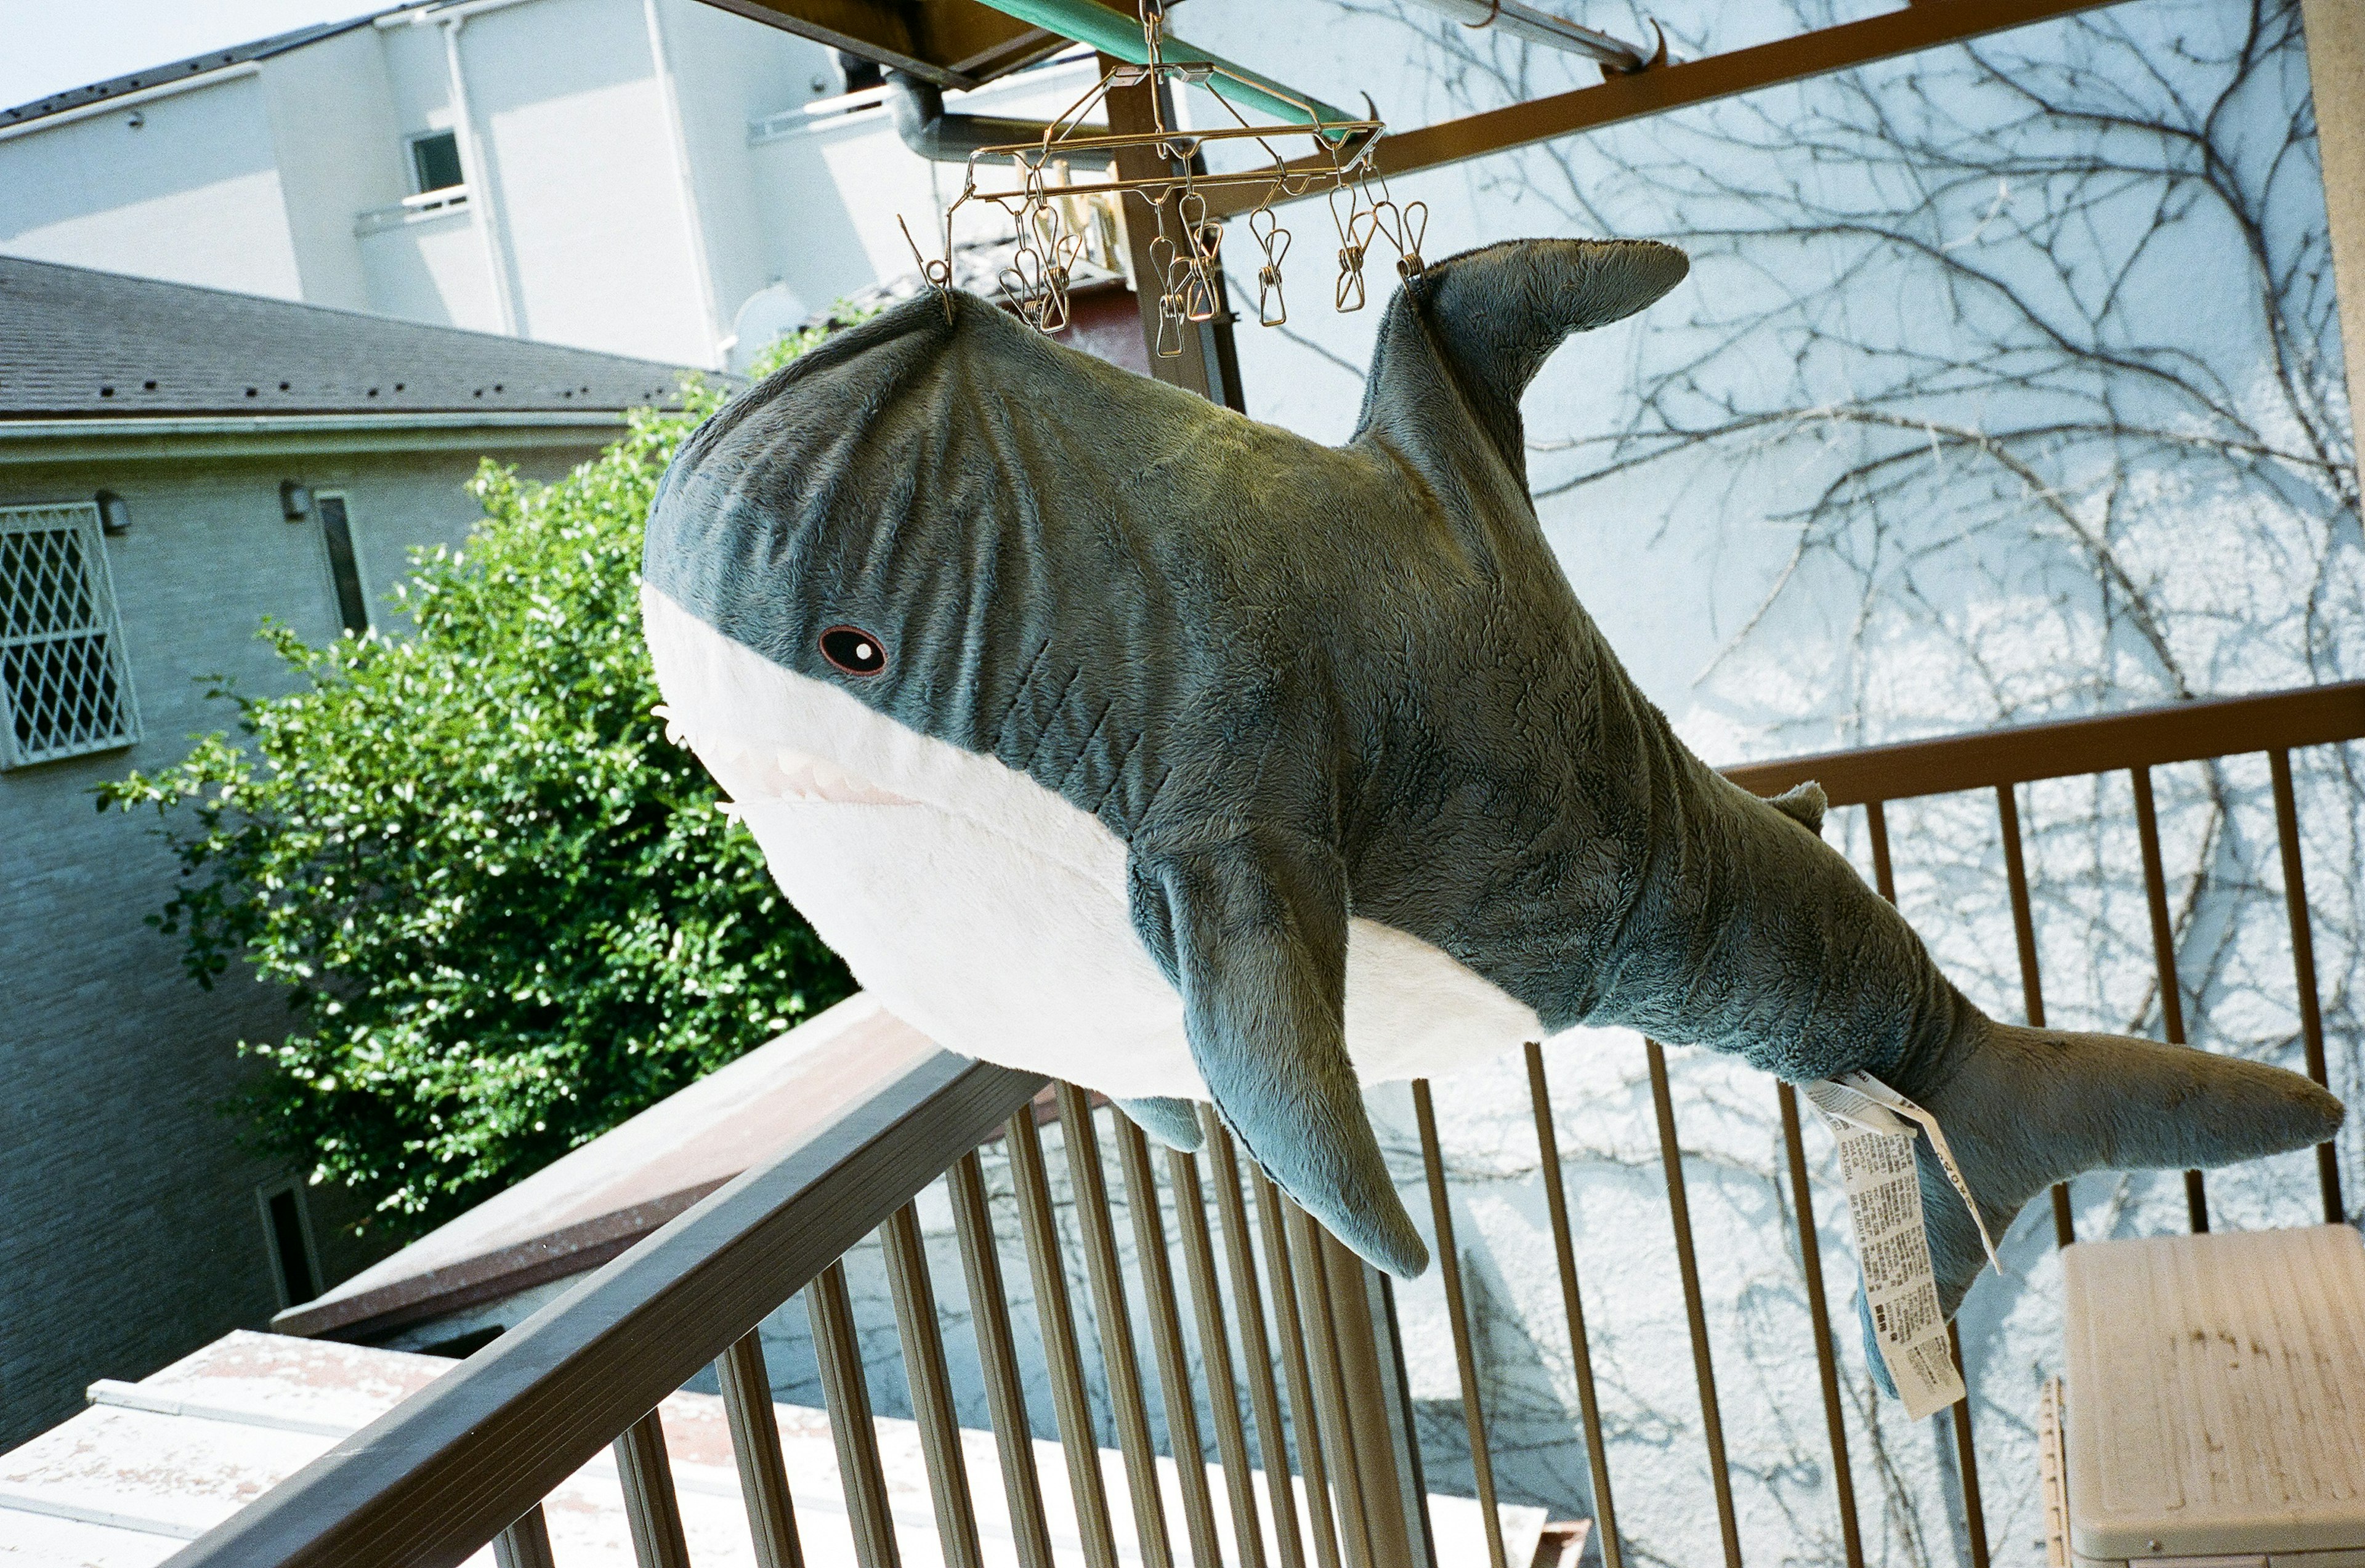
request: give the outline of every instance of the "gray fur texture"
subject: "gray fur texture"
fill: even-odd
[[[2207,1166],[2307,1145],[2338,1125],[2339,1103],[2299,1076],[2133,1039],[2023,1030],[1989,1020],[1938,971],[1913,931],[1820,836],[1821,790],[1760,801],[1700,762],[1629,678],[1554,561],[1527,491],[1519,396],[1564,338],[1635,312],[1685,276],[1683,254],[1660,243],[1537,241],[1495,245],[1435,264],[1403,286],[1382,322],[1359,430],[1328,449],[1050,342],[980,299],[922,297],[833,340],[731,403],[685,444],[649,521],[646,577],[704,622],[785,669],[835,682],[902,725],[1006,763],[1097,818],[1128,847],[1134,928],[1182,998],[1192,1052],[1221,1117],[1279,1184],[1371,1261],[1408,1275],[1427,1263],[1370,1127],[1342,1039],[1342,968],[1350,913],[1419,936],[1534,1010],[1547,1029],[1613,1025],[1729,1051],[1792,1081],[1866,1070],[1936,1111],[1997,1227],[2053,1180],[2099,1166]],[[1946,1311],[1953,1312],[1981,1258],[1958,1199],[1924,1168]],[[847,680],[817,653],[819,633],[837,622],[878,630],[894,649],[884,676]],[[1187,1105],[1138,1112],[1161,1136],[1196,1140]]]

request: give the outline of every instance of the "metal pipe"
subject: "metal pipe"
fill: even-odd
[[[1952,1427],[1956,1448],[1961,1500],[1972,1568],[1990,1568],[1990,1559],[1980,1492],[1970,1407],[1971,1398],[1967,1394],[1951,1407]],[[1958,1326],[1952,1321],[1947,1325],[1951,1356],[1957,1374],[1967,1383]]]
[[[1226,1264],[1239,1320],[1242,1350],[1256,1434],[1257,1466],[1266,1474],[1280,1568],[1306,1568],[1297,1518],[1296,1504],[1260,1280],[1255,1262],[1254,1243],[1239,1186],[1239,1174],[1227,1133],[1217,1122],[1211,1107],[1202,1106],[1200,1114],[1223,1234]]]
[[[936,162],[965,163],[973,153],[989,147],[1047,142],[1059,128],[1044,122],[996,116],[946,112],[941,88],[916,76],[892,70],[886,72],[882,96],[899,136],[909,150]],[[1113,162],[1107,151],[1078,147],[1064,156],[1072,166],[1105,171]],[[1065,129],[1089,135],[1104,134],[1106,127],[1086,123]]]
[[[1601,64],[1608,74],[1631,74],[1667,62],[1664,33],[1653,53],[1611,36],[1539,10],[1518,0],[1415,0],[1418,4],[1474,29],[1493,28],[1523,39],[1575,54]]]
[[[1160,42],[1160,58],[1167,64],[1208,64],[1219,69],[1205,84],[1227,101],[1295,124],[1351,120],[1358,116],[1300,93],[1261,74],[1169,36]],[[1142,26],[1134,17],[1090,0],[982,0],[993,9],[1136,65],[1149,62]]]

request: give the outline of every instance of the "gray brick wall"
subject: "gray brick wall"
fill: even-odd
[[[145,816],[96,812],[90,788],[133,768],[154,770],[185,754],[190,734],[230,727],[225,705],[205,701],[201,678],[226,673],[254,693],[284,685],[275,662],[252,634],[267,614],[319,641],[339,628],[319,525],[284,521],[277,490],[284,478],[345,492],[374,614],[395,622],[385,595],[412,544],[461,543],[478,511],[462,486],[476,465],[466,454],[428,453],[0,466],[0,506],[86,499],[105,487],[129,501],[132,531],[106,543],[146,736],[136,747],[0,773],[0,1450],[70,1416],[93,1378],[138,1378],[235,1327],[263,1327],[277,1305],[257,1184],[290,1173],[240,1151],[234,1124],[213,1109],[241,1081],[235,1040],[285,1031],[284,1001],[259,983],[232,975],[207,993],[184,975],[178,944],[142,923],[172,893],[176,868]],[[375,1252],[340,1235],[337,1221],[357,1212],[349,1197],[314,1188],[307,1194],[327,1283],[358,1271]],[[519,456],[527,473],[552,477],[588,452],[549,448]]]

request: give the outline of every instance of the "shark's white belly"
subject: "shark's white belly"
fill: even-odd
[[[653,588],[643,588],[644,622],[671,726],[700,756],[754,833],[782,890],[870,991],[939,1043],[966,1054],[1070,1080],[1115,1096],[1207,1097],[1184,1037],[1180,1000],[1142,947],[1129,919],[1125,846],[1098,821],[1000,761],[908,730],[829,684],[786,670],[726,638]],[[1395,928],[1358,918],[1351,923],[1346,993],[1347,1047],[1365,1082],[1450,1073],[1541,1035],[1536,1014],[1440,949]]]

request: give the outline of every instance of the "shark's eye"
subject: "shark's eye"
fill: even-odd
[[[820,638],[821,651],[831,665],[846,674],[859,677],[876,676],[885,668],[886,655],[883,643],[874,635],[854,626],[839,625],[825,629]]]

